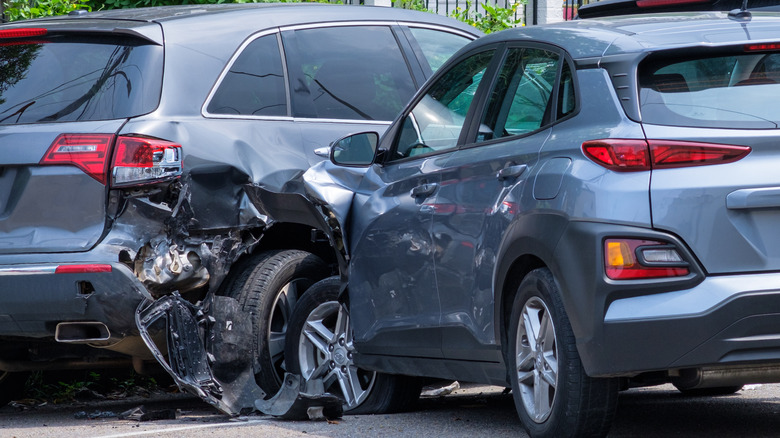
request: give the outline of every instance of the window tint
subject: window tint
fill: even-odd
[[[550,122],[551,98],[560,60],[559,54],[538,49],[524,49],[510,49],[500,72],[490,98],[480,129],[477,141],[482,141],[532,132]]]
[[[252,115],[253,116],[287,116],[287,108],[285,84],[283,67],[276,33],[256,39],[247,46],[232,65],[208,105],[207,112],[214,114]]]
[[[437,80],[404,120],[396,147],[395,159],[451,149],[457,146],[457,141],[464,123],[466,115],[482,78],[494,52],[493,50],[472,56],[457,64]]]
[[[422,28],[416,28],[412,27],[410,30],[425,57],[432,72],[436,72],[454,53],[470,41],[468,38],[447,32],[437,30]]]
[[[562,69],[561,80],[560,80],[558,100],[558,118],[564,117],[574,112],[576,105],[576,97],[574,87],[572,72],[568,63],[564,62]]]
[[[356,26],[352,27],[322,28],[298,30],[294,33],[296,59],[288,59],[288,69],[293,79],[293,114],[298,117],[342,119],[393,120],[416,90],[411,75],[395,38],[389,27],[379,26]],[[285,47],[289,42],[285,36]]]
[[[656,58],[643,63],[639,66],[640,106],[643,121],[647,123],[673,126],[774,129],[780,121],[780,113],[777,109],[776,97],[780,92],[780,53],[765,53],[742,53],[732,56],[703,57],[698,59]]]
[[[84,38],[53,38],[49,40],[24,43],[5,42],[0,48],[0,124],[12,124],[77,121],[105,120],[132,117],[153,111],[159,103],[162,78],[162,48],[133,39],[103,36]]]

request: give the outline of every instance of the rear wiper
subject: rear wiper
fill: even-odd
[[[0,119],[0,124],[4,123],[8,119],[18,115],[18,116],[15,122],[18,123],[20,118],[23,114],[28,108],[36,103],[36,101],[31,101],[12,114],[2,119]]]

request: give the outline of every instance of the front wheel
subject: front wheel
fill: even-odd
[[[341,283],[339,277],[331,277],[315,284],[300,298],[291,318],[285,352],[289,372],[301,375],[306,383],[307,392],[320,393],[329,392],[342,398],[344,402],[344,411],[353,414],[370,414],[395,412],[410,409],[418,398],[421,391],[420,381],[414,378],[384,374],[358,368],[353,361],[355,353],[348,310],[338,300]]]
[[[509,324],[507,361],[516,409],[523,424],[532,437],[558,437],[605,436],[608,431],[616,409],[619,386],[617,379],[591,378],[585,373],[578,354],[574,335],[562,303],[557,285],[549,269],[542,268],[530,272],[521,283],[514,301]]]

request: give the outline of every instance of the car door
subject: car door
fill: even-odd
[[[380,145],[391,144],[382,163],[373,165],[367,172],[353,203],[350,238],[351,246],[350,279],[350,307],[356,345],[363,354],[401,354],[422,357],[441,357],[441,340],[438,331],[441,306],[437,292],[433,261],[437,250],[430,233],[431,221],[438,207],[431,202],[441,184],[441,170],[459,144],[470,109],[493,56],[494,50],[487,50],[467,57],[437,79],[417,100]]]
[[[442,347],[444,356],[449,358],[499,361],[501,357],[496,338],[494,307],[493,278],[502,236],[521,206],[519,199],[538,160],[539,152],[550,134],[550,127],[555,115],[555,90],[563,59],[559,52],[546,47],[529,45],[508,48],[484,106],[475,119],[465,145],[453,155],[441,172],[443,181],[435,199],[437,211],[432,220],[433,243],[438,250],[434,257],[435,273],[441,304]]]

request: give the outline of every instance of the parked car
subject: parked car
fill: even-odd
[[[307,197],[323,211],[346,266],[340,277],[312,285],[293,314],[287,342],[287,369],[345,396],[346,401],[372,398],[371,379],[381,376],[422,376],[510,386],[521,422],[532,437],[605,436],[615,413],[620,388],[671,382],[684,394],[731,394],[747,383],[777,382],[780,377],[780,290],[780,249],[776,224],[780,210],[777,96],[780,91],[780,15],[747,11],[737,14],[714,12],[614,17],[516,29],[488,35],[460,50],[420,91],[385,133],[361,132],[338,141],[331,147],[331,161],[316,165],[304,175]],[[383,397],[403,397],[399,386]]]
[[[307,4],[186,5],[182,6],[94,12],[0,25],[0,292],[0,402],[16,396],[16,371],[130,364],[130,358],[139,368],[153,357],[140,338],[134,315],[138,305],[175,292],[195,303],[209,292],[235,297],[252,323],[254,369],[261,387],[269,394],[279,388],[283,363],[283,344],[288,318],[300,291],[334,271],[333,250],[310,225],[284,214],[288,205],[265,205],[253,196],[256,189],[282,189],[320,159],[313,150],[355,130],[384,130],[420,86],[456,50],[481,34],[474,28],[438,15],[398,9]]]
[[[575,8],[569,7],[564,9],[567,19],[575,18],[590,18],[639,14],[669,12],[723,11],[739,11],[744,6],[749,6],[751,11],[780,11],[780,6],[776,0],[753,0],[746,3],[742,0],[644,0],[598,0]]]

